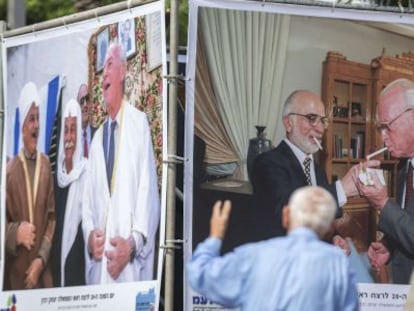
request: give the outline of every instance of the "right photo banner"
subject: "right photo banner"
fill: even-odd
[[[271,239],[286,233],[282,227],[282,209],[291,193],[300,186],[293,162],[285,161],[291,141],[285,102],[300,89],[319,97],[324,106],[320,114],[289,113],[289,117],[302,118],[319,134],[302,134],[310,140],[308,153],[312,153],[314,173],[309,175],[309,183],[333,190],[341,184],[344,191],[332,190],[339,207],[331,232],[325,239],[334,244],[343,242],[358,284],[360,310],[403,310],[407,300],[414,253],[410,253],[414,240],[404,225],[395,230],[388,227],[385,212],[389,205],[378,207],[372,193],[376,187],[381,188],[381,196],[390,200],[404,217],[400,222],[413,222],[414,200],[404,203],[406,166],[409,155],[396,149],[392,136],[395,126],[411,116],[411,109],[396,108],[385,118],[385,109],[380,108],[380,95],[386,86],[398,79],[414,80],[414,55],[411,51],[414,41],[413,18],[401,14],[339,8],[302,6],[244,1],[197,0],[190,2],[186,96],[186,156],[189,160],[185,166],[185,261],[189,262],[197,245],[209,237],[213,205],[218,200],[231,200],[232,208],[225,236],[222,241],[219,255],[226,255],[243,244]],[[185,310],[201,310],[210,307],[227,310],[193,290],[185,277]],[[388,253],[384,263],[378,263],[370,252]],[[274,162],[264,162],[265,156],[258,157],[260,153],[280,155]],[[366,174],[362,164],[369,160],[378,164]]]

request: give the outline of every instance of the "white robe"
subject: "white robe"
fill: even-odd
[[[78,232],[79,223],[81,222],[82,212],[82,206],[83,202],[82,198],[86,173],[84,171],[87,159],[82,159],[83,164],[79,165],[79,172],[76,179],[70,183],[66,204],[64,219],[64,224],[62,229],[61,264],[61,282],[60,286],[65,286],[65,265],[67,257],[72,247]],[[87,255],[88,255],[85,249],[85,259]]]
[[[96,131],[92,141],[89,156],[89,167],[84,200],[83,217],[83,228],[85,241],[88,241],[89,233],[94,229],[100,229],[105,230],[105,241],[104,252],[111,249],[110,238],[118,236],[128,238],[132,232],[140,233],[147,239],[144,247],[138,251],[132,263],[128,263],[117,279],[113,280],[107,271],[107,260],[104,254],[102,261],[97,262],[88,257],[86,267],[86,284],[104,284],[108,283],[147,280],[153,279],[153,269],[155,237],[158,226],[160,214],[160,209],[155,162],[149,125],[145,113],[141,112],[126,102],[124,102],[120,110],[118,119],[121,121],[116,132],[116,144],[112,182],[113,191],[111,196],[108,186],[103,145],[103,125]]]

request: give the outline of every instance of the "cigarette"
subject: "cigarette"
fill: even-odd
[[[387,150],[387,147],[384,147],[380,149],[368,155],[367,155],[366,159],[368,160],[373,157]]]
[[[313,136],[313,138],[319,149],[319,150],[323,150],[322,146],[319,141],[318,139]]]

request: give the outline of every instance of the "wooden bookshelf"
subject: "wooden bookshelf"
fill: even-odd
[[[322,87],[322,98],[326,106],[327,114],[330,118],[330,123],[324,138],[325,153],[320,153],[320,161],[326,171],[328,178],[332,181],[342,178],[352,166],[364,160],[366,155],[383,147],[381,136],[377,133],[375,124],[377,97],[381,90],[390,82],[398,78],[406,78],[414,80],[414,54],[410,53],[394,56],[387,56],[384,50],[381,55],[373,59],[369,65],[348,60],[344,55],[337,52],[328,52],[323,64]],[[359,251],[366,251],[370,243],[376,239],[377,235],[376,227],[377,221],[376,214],[365,199],[360,197],[348,198],[348,202],[344,208],[344,218],[337,221],[342,232],[352,238]],[[396,193],[397,160],[393,159],[386,152],[374,158],[381,161],[381,167],[384,171],[384,176],[390,197],[395,197]]]

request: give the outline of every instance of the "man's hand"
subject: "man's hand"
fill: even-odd
[[[38,283],[41,272],[43,268],[43,262],[41,258],[35,258],[31,263],[29,267],[26,271],[26,277],[24,283],[26,289],[33,289]]]
[[[359,178],[359,173],[358,175],[355,173],[354,177],[357,188],[361,196],[366,197],[371,204],[376,210],[381,211],[389,198],[388,195],[387,186],[382,184],[379,179],[378,175],[374,173],[370,176],[373,183],[372,185],[364,185]]]
[[[231,209],[231,201],[226,200],[223,205],[222,201],[218,201],[214,204],[213,209],[212,215],[210,221],[210,237],[214,237],[223,240],[226,232],[228,221],[230,215]]]
[[[346,256],[349,256],[351,252],[350,246],[347,239],[345,239],[338,235],[335,235],[333,238],[333,243],[336,247],[337,246],[342,249]]]
[[[88,251],[89,249],[91,255],[94,260],[99,261],[102,259],[104,247],[105,236],[105,232],[99,229],[95,229],[90,232],[88,240]]]
[[[342,185],[344,189],[346,196],[349,197],[355,196],[359,195],[359,193],[356,183],[355,175],[359,175],[359,173],[363,167],[366,168],[380,167],[380,161],[376,160],[369,160],[362,164],[355,165],[352,167],[350,169],[346,174],[341,180]]]
[[[26,249],[30,251],[34,244],[36,236],[35,233],[35,226],[27,221],[24,221],[19,224],[17,231],[16,236],[17,245],[23,245]]]
[[[128,263],[130,259],[131,250],[131,246],[129,240],[122,238],[118,236],[110,239],[110,244],[115,248],[111,250],[105,251],[105,255],[107,258],[107,270],[111,277],[115,280],[117,279],[122,271]]]
[[[378,273],[379,273],[381,268],[385,266],[388,261],[390,257],[390,254],[388,250],[385,245],[381,242],[372,242],[368,249],[368,257],[374,270]]]

